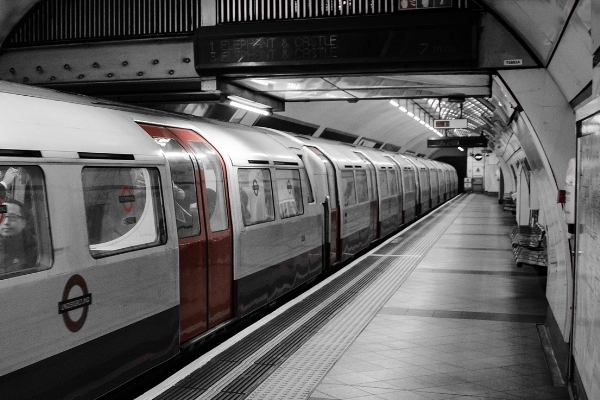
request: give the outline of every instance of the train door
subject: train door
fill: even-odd
[[[203,211],[205,227],[207,238],[207,259],[208,325],[209,330],[233,316],[233,233],[230,218],[230,211],[224,160],[218,152],[205,139],[195,132],[188,129],[170,128],[180,139],[185,140],[200,166],[201,185],[204,207]]]
[[[354,153],[363,160],[365,164],[366,170],[368,177],[369,185],[370,207],[370,232],[374,232],[374,237],[370,238],[373,240],[380,237],[379,214],[379,204],[378,200],[377,191],[376,169],[374,165],[364,154],[357,152]]]
[[[323,162],[325,166],[327,179],[329,202],[329,228],[329,251],[330,253],[329,266],[340,260],[340,209],[338,200],[336,178],[335,173],[335,169],[332,162],[318,149],[307,145],[307,148],[317,155]]]
[[[222,161],[216,152],[195,132],[183,129],[169,128],[140,124],[157,142],[163,149],[170,165],[175,203],[175,215],[178,229],[180,261],[180,342],[185,342],[221,322],[232,316],[232,238]],[[214,217],[215,213],[221,217]]]
[[[401,164],[397,160],[390,156],[386,156],[394,165],[394,170],[396,171],[397,179],[399,203],[399,225],[405,224],[405,216],[406,200],[407,194],[409,190],[406,186],[407,186],[404,181],[406,172],[404,172]]]

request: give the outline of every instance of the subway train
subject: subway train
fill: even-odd
[[[342,263],[457,194],[458,183],[455,169],[436,161],[260,128],[254,128],[130,106],[92,98],[0,81],[0,392],[2,399],[93,399],[183,352],[214,331],[239,320]]]

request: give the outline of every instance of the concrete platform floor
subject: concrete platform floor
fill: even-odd
[[[509,234],[515,223],[513,215],[503,211],[496,198],[478,194],[470,196],[468,203],[407,279],[376,314],[312,393],[309,400],[342,399],[365,400],[400,400],[569,399],[567,388],[554,386],[547,368],[536,325],[544,323],[547,305],[544,293],[545,277],[532,267],[517,268],[512,254]]]

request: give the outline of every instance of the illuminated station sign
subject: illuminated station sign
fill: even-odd
[[[468,120],[466,119],[446,119],[442,120],[434,120],[434,128],[439,129],[466,129],[468,126]]]

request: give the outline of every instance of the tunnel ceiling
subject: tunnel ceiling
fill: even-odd
[[[285,103],[285,112],[276,113],[283,117],[355,134],[369,140],[394,144],[405,149],[427,152],[423,138],[436,134],[429,127],[434,119],[468,118],[469,122],[467,129],[447,131],[455,136],[482,135],[490,136],[502,120],[504,124],[515,109],[504,110],[502,102],[496,100],[503,95],[494,92],[492,81],[493,69],[485,73],[461,73],[457,71],[449,73],[401,73],[322,74],[318,76],[265,76],[250,78],[226,78],[227,83],[245,91],[265,95]],[[557,0],[549,1],[535,0],[465,0],[465,4],[486,11],[501,28],[490,25],[494,29],[503,29],[510,33],[531,58],[537,67],[546,67],[556,51],[565,27],[570,17],[580,18],[583,26],[589,26],[586,9],[591,7],[591,0]],[[47,1],[27,0],[0,0],[0,41],[6,49],[5,39],[34,6]],[[183,103],[170,107],[179,110],[190,109]],[[494,44],[493,38],[487,38],[488,43]],[[132,3],[142,3],[146,0],[136,0]],[[60,0],[66,4],[71,0]]]

